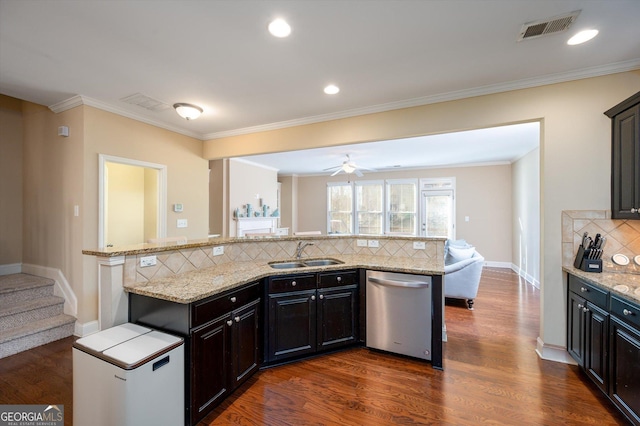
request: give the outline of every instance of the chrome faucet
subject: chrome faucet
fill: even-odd
[[[296,259],[301,259],[304,248],[305,248],[310,245],[314,245],[314,244],[309,242],[305,243],[304,243],[301,241],[299,241],[297,246],[296,253]]]

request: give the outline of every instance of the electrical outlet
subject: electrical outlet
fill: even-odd
[[[425,249],[426,245],[425,242],[421,241],[423,242],[413,242],[413,248],[417,250],[420,249]]]
[[[212,255],[214,256],[219,256],[224,254],[224,246],[217,246],[213,247]]]
[[[376,248],[379,247],[379,241],[377,240],[368,240],[368,247],[372,248]]]
[[[178,219],[177,222],[177,228],[186,228],[188,227],[188,223],[187,219]]]
[[[367,247],[367,240],[359,239],[357,241],[357,247]]]
[[[157,263],[157,259],[155,255],[150,256],[140,257],[140,267],[144,267],[155,266]]]

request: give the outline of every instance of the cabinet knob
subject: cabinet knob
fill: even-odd
[[[320,295],[319,297],[320,299],[324,299],[324,295]]]
[[[297,285],[296,281],[292,281],[291,284],[292,286],[296,286]]]
[[[238,322],[236,323],[240,322],[240,318],[241,317],[237,316],[234,318],[235,322]]]
[[[230,298],[230,301],[233,303],[235,303],[237,300],[238,299],[234,296]]]
[[[623,314],[626,316],[633,315],[633,312],[627,309],[623,309]]]
[[[583,305],[582,304],[578,304],[577,307],[578,309],[582,309],[583,307]]]
[[[640,208],[631,208],[631,213],[640,213]]]
[[[583,287],[581,287],[580,291],[583,292],[587,292],[588,290],[587,288]]]
[[[338,276],[337,278],[337,282],[341,282],[342,280],[341,276]]]
[[[316,299],[315,295],[312,295],[311,298],[312,302],[313,301]]]
[[[583,313],[584,311],[585,313],[589,311],[588,308],[584,307],[583,309]]]
[[[226,322],[228,326],[232,326],[233,322],[232,320],[229,320]]]

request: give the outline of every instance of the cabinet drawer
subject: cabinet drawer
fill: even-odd
[[[295,275],[278,277],[270,279],[269,282],[268,293],[280,293],[284,292],[308,290],[316,288],[316,274],[306,274],[304,275]]]
[[[319,274],[319,288],[325,288],[358,284],[358,276],[357,271],[353,270],[345,271],[328,272]]]
[[[639,306],[628,301],[624,300],[620,298],[615,295],[612,295],[611,300],[611,306],[610,313],[615,316],[633,326],[640,329],[640,308]]]
[[[199,326],[228,313],[246,304],[247,303],[260,297],[260,287],[258,283],[254,283],[242,288],[221,295],[217,295],[207,299],[193,303],[192,312],[192,319],[191,328]]]
[[[608,298],[609,292],[598,287],[588,283],[583,280],[572,275],[569,275],[569,286],[571,291],[579,295],[588,301],[593,303],[600,307],[600,308],[607,309],[608,305]]]

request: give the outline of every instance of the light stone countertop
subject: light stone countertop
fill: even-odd
[[[598,286],[632,302],[640,303],[640,274],[635,274],[612,272],[593,273],[585,272],[572,266],[563,266],[563,270],[586,281],[591,284]]]
[[[270,276],[280,276],[284,275],[360,268],[423,275],[444,275],[444,259],[418,259],[399,257],[364,255],[331,255],[330,258],[342,261],[342,264],[328,266],[285,269],[275,269],[269,266],[267,261],[262,260],[224,263],[211,268],[202,269],[182,274],[175,277],[162,278],[144,283],[137,283],[124,287],[127,292],[180,303],[191,303],[258,280]],[[301,260],[311,260],[309,257]]]

